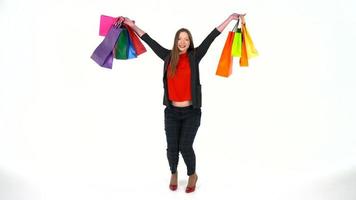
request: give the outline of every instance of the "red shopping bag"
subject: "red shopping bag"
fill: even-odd
[[[126,25],[123,26],[128,30],[129,36],[132,42],[132,46],[133,45],[136,52],[136,54],[137,56],[147,51],[146,50],[146,49],[142,43],[139,38],[132,29],[132,28]]]

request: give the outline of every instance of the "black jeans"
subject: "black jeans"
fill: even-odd
[[[196,159],[195,154],[193,148],[193,143],[197,132],[200,125],[201,115],[201,109],[193,108],[193,106],[185,107],[182,108],[180,107],[167,106],[165,109],[165,126],[167,145],[167,156],[171,172],[176,174],[179,157],[179,152],[181,152],[185,163],[187,167],[187,172],[188,176],[189,176],[195,173],[196,165]]]

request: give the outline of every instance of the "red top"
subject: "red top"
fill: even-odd
[[[168,92],[168,96],[169,100],[174,101],[180,102],[181,101],[192,100],[191,93],[191,71],[189,62],[189,58],[187,53],[186,53],[179,55],[179,60],[177,66],[175,75],[173,77],[169,77],[170,65],[168,67],[167,74]]]

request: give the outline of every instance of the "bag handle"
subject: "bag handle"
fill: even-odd
[[[116,20],[114,24],[115,27],[120,27],[125,18],[123,16],[119,16]]]
[[[238,18],[237,22],[232,30],[232,32],[237,32],[240,20],[240,18]]]

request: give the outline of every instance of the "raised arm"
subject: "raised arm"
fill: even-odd
[[[157,42],[153,39],[146,33],[136,25],[134,21],[130,19],[125,17],[123,21],[123,23],[129,26],[139,35],[141,39],[147,43],[157,56],[161,58],[162,60],[166,60],[165,59],[170,52],[169,50],[163,47]]]
[[[211,44],[214,40],[226,27],[232,20],[237,20],[240,16],[244,16],[245,14],[243,15],[235,13],[232,13],[227,19],[222,22],[222,24],[215,28],[214,29],[203,41],[196,49],[196,59],[199,61],[203,58]]]

